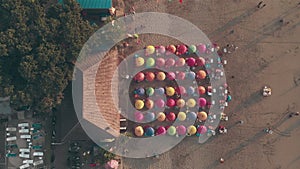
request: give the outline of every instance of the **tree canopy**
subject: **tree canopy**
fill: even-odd
[[[28,0],[24,1],[14,0],[0,0],[0,93],[0,97],[11,96],[11,106],[16,109],[20,109],[23,107],[30,107],[34,110],[40,112],[47,112],[61,103],[62,93],[72,78],[73,71],[75,62],[83,45],[96,29],[87,21],[82,19],[80,12],[82,12],[78,4],[73,0],[64,0],[63,4],[52,3],[47,0]]]

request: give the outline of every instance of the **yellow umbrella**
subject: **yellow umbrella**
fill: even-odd
[[[175,89],[172,87],[166,87],[166,94],[169,96],[173,96],[175,93]]]
[[[157,114],[157,120],[161,122],[165,120],[166,119],[166,115],[162,112],[161,112]]]
[[[151,45],[150,45],[146,47],[146,54],[149,54],[147,55],[152,54],[155,52],[155,47]]]
[[[179,112],[177,118],[178,116],[179,121],[184,121],[186,118],[186,113],[182,112]]]
[[[188,99],[188,101],[186,103],[187,106],[191,108],[194,107],[195,107],[196,103],[195,99],[191,98],[192,99]]]
[[[193,135],[196,134],[197,130],[195,126],[192,125],[187,128],[187,132],[189,135]]]
[[[197,114],[198,119],[202,121],[205,121],[207,118],[207,113],[203,111],[199,112]]]
[[[135,61],[136,61],[136,66],[139,67],[143,65],[144,65],[145,61],[144,58],[140,57],[137,57]]]
[[[177,106],[180,108],[184,107],[185,103],[186,102],[182,99],[178,99],[176,102]]]
[[[135,129],[135,135],[141,137],[139,136],[143,136],[144,132],[143,127],[139,126],[138,125]]]
[[[143,109],[144,105],[144,102],[141,100],[136,100],[135,103],[135,108],[138,109],[138,110]]]
[[[156,76],[159,81],[161,81],[165,80],[166,76],[164,72],[158,72]]]

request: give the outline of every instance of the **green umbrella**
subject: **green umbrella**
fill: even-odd
[[[147,59],[146,63],[146,67],[153,67],[155,64],[155,60],[154,59],[150,57],[150,58]]]
[[[189,53],[195,53],[197,49],[195,45],[190,45],[189,48]]]
[[[154,93],[154,89],[151,87],[150,87],[146,89],[146,93],[148,96],[152,96]]]
[[[172,136],[176,134],[176,128],[174,126],[170,126],[167,131],[168,134]]]

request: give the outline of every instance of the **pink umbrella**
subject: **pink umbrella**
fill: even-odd
[[[191,67],[195,66],[196,61],[193,57],[189,57],[186,61],[187,65]]]
[[[165,47],[161,45],[162,46],[158,46],[157,48],[157,52],[161,54],[165,53],[166,51]]]
[[[170,80],[174,80],[176,77],[175,73],[173,72],[168,72],[167,74],[167,78]]]
[[[166,134],[166,128],[162,126],[159,126],[156,131],[156,135],[162,135]]]
[[[175,113],[171,112],[169,112],[168,114],[167,112],[166,118],[167,116],[167,120],[172,121],[173,121],[177,118],[176,117]]]
[[[165,59],[163,58],[157,58],[156,61],[156,65],[159,67],[163,67],[165,64]]]
[[[184,45],[178,45],[177,48],[177,54],[180,55],[185,54],[187,51],[187,47]]]
[[[168,68],[169,68],[175,65],[175,60],[172,58],[168,58],[165,63],[165,67]]]
[[[199,98],[198,103],[200,107],[202,107],[206,106],[207,102],[205,98]]]
[[[140,112],[136,112],[134,113],[135,115],[135,121],[139,122],[143,121],[144,117],[144,115]]]
[[[165,103],[163,99],[160,98],[155,101],[155,105],[159,108],[163,108],[165,105]]]
[[[186,127],[182,125],[180,125],[176,127],[177,131],[178,134],[181,135],[185,135],[186,133]]]
[[[120,166],[119,165],[118,161],[114,160],[111,160],[107,162],[105,166],[105,169],[116,169]]]
[[[176,104],[174,99],[170,98],[167,100],[167,104],[165,104],[169,107],[174,107],[175,105]]]
[[[182,86],[178,86],[180,87],[176,87],[176,89],[175,89],[178,94],[182,95],[186,94],[186,89]]]
[[[206,126],[202,125],[197,128],[197,133],[202,134],[206,133],[207,131],[207,130]]]
[[[178,58],[176,61],[175,65],[178,67],[180,67],[184,66],[185,62],[185,59],[183,58]]]
[[[177,79],[180,80],[184,80],[185,78],[185,72],[178,72],[177,75]]]
[[[196,62],[197,66],[204,66],[205,64],[205,59],[201,57],[200,57],[196,59]]]
[[[205,53],[206,51],[206,45],[202,44],[199,44],[197,47],[198,51],[201,53]]]

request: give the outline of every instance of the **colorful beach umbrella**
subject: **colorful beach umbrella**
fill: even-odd
[[[198,51],[201,53],[205,53],[206,51],[206,45],[204,44],[199,44],[197,47]]]
[[[151,112],[147,112],[144,117],[144,121],[149,122],[150,122],[154,121],[156,117],[155,118],[155,113]]]
[[[135,93],[139,95],[144,95],[145,93],[145,92],[144,88],[139,88],[135,90]]]
[[[165,93],[165,89],[162,87],[157,88],[155,90],[155,94],[158,95],[163,95]]]
[[[187,106],[191,108],[192,108],[196,106],[196,102],[195,99],[191,98],[189,99],[188,100],[186,103]]]
[[[170,112],[166,114],[166,117],[168,121],[173,121],[177,118],[176,117],[175,113],[171,112]]]
[[[186,77],[191,80],[194,80],[196,76],[195,72],[191,71],[186,73]]]
[[[189,95],[193,95],[195,92],[195,88],[191,86],[190,85],[187,89],[188,96]]]
[[[186,133],[186,127],[184,125],[180,125],[176,127],[176,128],[178,135],[185,135]]]
[[[148,128],[144,129],[145,133],[145,136],[151,137],[149,136],[154,136],[155,130],[151,127],[146,127]]]
[[[146,79],[147,81],[152,82],[155,78],[155,74],[152,72],[147,72],[145,73]]]
[[[157,115],[157,120],[161,122],[165,120],[166,118],[166,117],[165,113],[161,112],[160,111]]]
[[[164,54],[166,51],[165,47],[161,45],[157,47],[157,52],[161,54]]]
[[[173,96],[175,93],[175,89],[172,87],[166,87],[166,92],[167,96]]]
[[[197,73],[197,78],[201,79],[205,79],[207,74],[206,73],[204,70],[199,70]]]
[[[205,121],[207,118],[207,113],[203,111],[199,112],[197,114],[198,119],[202,121]]]
[[[184,112],[179,112],[177,116],[178,120],[180,121],[184,121],[186,118],[186,113]]]
[[[187,132],[189,135],[193,135],[196,134],[197,130],[195,126],[192,125],[187,128]]]
[[[178,72],[176,77],[177,77],[178,80],[184,80],[185,78],[185,74],[186,76],[185,72]]]
[[[156,76],[157,80],[161,81],[165,80],[166,76],[164,72],[158,72]]]
[[[204,98],[199,98],[198,101],[199,106],[202,107],[206,106],[207,102],[208,101]]]
[[[135,59],[135,63],[137,67],[143,66],[145,62],[144,58],[140,57],[138,57]]]
[[[197,133],[201,134],[205,134],[207,131],[207,130],[206,126],[202,125],[197,128]]]
[[[144,135],[144,131],[143,127],[139,126],[138,125],[135,129],[135,135],[139,137]]]
[[[190,120],[196,120],[197,118],[197,114],[194,112],[188,112],[187,115],[187,119]]]
[[[180,108],[183,108],[185,105],[185,100],[182,99],[178,99],[176,102],[176,106]]]
[[[146,67],[149,67],[147,68],[152,67],[155,65],[155,59],[151,57],[147,59],[146,62]]]
[[[168,98],[167,101],[166,105],[169,107],[174,107],[175,105],[176,104],[174,99],[170,98]]]
[[[226,101],[229,102],[233,99],[232,98],[231,95],[227,95],[227,97]]]
[[[178,67],[181,67],[185,65],[185,59],[183,58],[179,58],[175,61],[175,65]]]
[[[155,51],[155,47],[151,45],[150,45],[146,47],[146,55],[149,55],[154,53]]]
[[[145,76],[143,72],[140,72],[136,74],[134,78],[135,81],[140,82],[144,80],[145,78]]]
[[[156,58],[156,65],[161,68],[164,67],[165,63],[165,59],[163,58]]]
[[[135,101],[135,108],[139,110],[143,109],[144,105],[144,102],[143,101],[138,99],[138,100]]]
[[[171,53],[175,53],[176,51],[176,47],[174,45],[171,45],[167,46],[167,51]]]
[[[174,136],[176,133],[176,128],[174,126],[170,126],[167,130],[167,133],[172,136]]]
[[[162,135],[166,134],[166,128],[162,126],[159,126],[156,131],[156,135]]]
[[[175,88],[177,89],[175,90],[177,94],[182,95],[186,94],[186,90],[183,86],[179,86]]]

